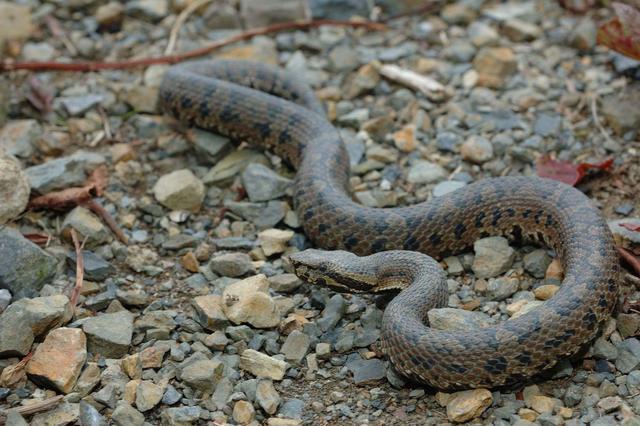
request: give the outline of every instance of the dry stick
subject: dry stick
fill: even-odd
[[[607,141],[611,143],[613,142],[611,138],[600,122],[599,117],[597,111],[597,103],[596,105],[597,98],[595,94],[593,94],[591,98],[591,111],[594,122]]]
[[[52,408],[60,402],[64,397],[63,395],[59,395],[46,399],[42,401],[27,405],[14,408],[11,409],[17,411],[20,415],[26,416],[34,414],[39,412],[46,411]],[[6,410],[0,410],[0,425],[4,425],[6,421]]]
[[[84,273],[84,265],[83,252],[84,246],[86,242],[86,237],[80,245],[75,229],[71,228],[71,234],[72,240],[75,248],[76,256],[76,282],[71,294],[70,303],[73,311],[75,311],[76,306],[79,295],[83,285]]]
[[[128,244],[128,238],[119,227],[109,212],[101,205],[96,201],[91,199],[82,203],[83,206],[88,208],[102,218],[119,240],[124,244]]]
[[[319,27],[324,25],[359,28],[365,28],[371,30],[382,30],[386,28],[383,24],[371,22],[344,21],[334,20],[307,20],[303,21],[280,23],[247,31],[193,50],[178,54],[147,58],[131,59],[111,62],[91,61],[66,63],[58,62],[16,62],[12,60],[5,60],[0,63],[0,72],[15,70],[48,71],[65,71],[86,72],[110,69],[124,69],[166,63],[176,63],[188,59],[205,55],[215,50],[227,45],[252,38],[259,35],[264,35],[289,30],[300,30]]]
[[[215,0],[199,0],[191,4],[182,11],[176,20],[171,30],[169,40],[166,48],[164,54],[167,55],[171,54],[175,47],[177,40],[179,32],[183,25],[186,21],[190,15],[202,6]]]

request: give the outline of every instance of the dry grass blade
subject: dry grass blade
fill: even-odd
[[[86,240],[86,237],[81,244],[79,243],[76,231],[72,227],[71,231],[71,235],[75,250],[76,254],[76,282],[71,294],[70,301],[73,311],[75,311],[76,306],[79,295],[82,288],[84,276],[84,264],[83,251]]]
[[[177,41],[178,35],[182,27],[190,15],[198,9],[206,4],[215,1],[213,0],[199,0],[192,3],[182,11],[176,20],[171,30],[169,40],[166,48],[164,54],[168,55],[172,53],[175,47]]]

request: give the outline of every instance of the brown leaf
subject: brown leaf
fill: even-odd
[[[626,249],[618,246],[617,249],[619,254],[625,262],[631,266],[637,276],[640,276],[640,257],[634,255],[633,253]]]
[[[30,201],[29,206],[32,209],[42,209],[65,210],[87,202],[95,196],[100,196],[103,194],[107,184],[108,178],[106,166],[100,166],[93,171],[86,181],[84,186],[80,187],[74,187],[49,193],[35,198]]]
[[[617,16],[599,27],[597,34],[597,42],[608,47],[617,52],[634,59],[640,60],[640,10],[630,5],[618,2],[614,2],[612,5]]]
[[[47,234],[35,233],[30,233],[26,234],[23,234],[24,237],[34,243],[40,246],[45,246],[50,240],[51,236]]]
[[[609,159],[599,163],[583,163],[575,164],[565,161],[559,161],[552,159],[549,155],[545,155],[538,158],[536,165],[537,175],[543,177],[560,181],[570,185],[574,186],[581,181],[589,169],[608,170],[613,164],[613,159]]]

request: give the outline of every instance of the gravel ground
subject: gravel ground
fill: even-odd
[[[293,171],[273,155],[204,131],[183,128],[155,110],[156,95],[166,65],[153,65],[143,69],[86,73],[14,72],[0,75],[0,166],[0,223],[10,222],[0,229],[0,424],[65,425],[219,424],[318,425],[407,424],[640,425],[640,316],[632,303],[640,298],[637,278],[625,277],[617,310],[598,338],[574,358],[517,389],[477,390],[449,394],[421,388],[399,377],[376,349],[385,299],[341,294],[300,282],[291,272],[285,254],[309,247],[291,203]],[[392,20],[386,32],[328,27],[263,36],[219,50],[212,56],[276,63],[312,85],[347,144],[352,166],[351,184],[356,200],[373,208],[404,205],[431,199],[488,176],[535,175],[535,161],[544,154],[575,163],[615,159],[611,171],[592,176],[578,185],[604,211],[619,244],[629,248],[640,243],[640,234],[618,226],[622,222],[640,224],[640,200],[635,189],[640,183],[640,64],[595,45],[596,25],[611,12],[595,9],[582,16],[571,15],[552,1],[497,2],[470,0],[450,4],[433,13]],[[110,60],[163,54],[178,16],[193,0],[106,2],[87,0],[23,0],[0,3],[0,57],[22,60]],[[500,236],[480,240],[466,253],[444,259],[450,294],[448,307],[430,312],[430,326],[446,329],[476,328],[510,319],[545,302],[561,285],[562,270],[549,249],[513,246]],[[403,12],[421,3],[409,0],[359,1],[299,0],[252,2],[208,2],[188,18],[178,33],[177,50],[185,51],[256,26],[306,17],[341,19]],[[124,232],[129,244],[123,244],[89,206],[23,212],[29,197],[84,185],[94,170],[107,170],[106,190],[97,199]],[[72,241],[74,231],[84,242],[84,281],[75,311],[70,302],[78,261]],[[432,80],[429,90],[396,81],[393,65]],[[44,404],[35,414],[11,409]]]

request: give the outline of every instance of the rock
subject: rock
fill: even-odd
[[[183,407],[174,407],[163,410],[161,416],[163,423],[172,426],[183,426],[190,425],[199,420],[201,413],[201,408],[197,406],[187,406]]]
[[[330,19],[347,20],[354,16],[367,17],[371,11],[371,3],[365,0],[310,0],[309,3],[311,10],[312,16],[317,19]]]
[[[255,411],[252,404],[246,401],[240,400],[235,403],[234,406],[232,415],[235,422],[239,424],[244,425],[251,423],[255,418]]]
[[[620,313],[617,317],[616,326],[617,324],[617,329],[623,339],[637,335],[640,330],[640,315],[633,313],[628,314]]]
[[[297,330],[293,330],[289,335],[280,349],[280,353],[284,354],[285,360],[300,363],[307,353],[309,349],[311,341],[310,337],[306,334]]]
[[[208,347],[214,350],[223,351],[229,342],[229,340],[226,336],[222,331],[218,330],[210,335],[205,339],[204,344]]]
[[[139,411],[144,412],[148,411],[155,407],[163,398],[163,389],[161,386],[157,385],[150,381],[142,380],[138,385],[136,391],[136,406]]]
[[[413,124],[408,124],[400,130],[394,133],[392,137],[395,145],[400,151],[405,152],[411,152],[415,150],[417,144],[416,135],[416,126]]]
[[[114,313],[104,314],[87,319],[83,324],[83,329],[87,336],[88,342],[88,351],[93,355],[99,354],[107,358],[120,358],[127,354],[132,337],[133,329],[133,319],[131,314],[127,311],[123,311]]]
[[[120,27],[121,22],[124,16],[125,7],[119,2],[112,1],[110,2],[99,6],[94,15],[94,17],[101,29],[117,31]]]
[[[444,181],[437,184],[433,189],[432,193],[434,197],[442,196],[449,193],[466,186],[466,182],[452,181]]]
[[[618,356],[615,363],[616,369],[622,373],[627,374],[636,369],[637,369],[640,364],[640,341],[635,338],[629,338],[615,345],[617,346],[618,352]]]
[[[223,306],[222,297],[217,295],[206,295],[195,297],[192,302],[195,312],[195,320],[207,330],[218,330],[223,329],[229,325],[229,322],[223,311]]]
[[[467,25],[473,21],[476,17],[476,12],[472,8],[465,4],[453,3],[454,4],[449,4],[444,7],[443,8],[440,14],[443,20],[448,23],[454,25]]]
[[[184,210],[194,212],[198,212],[204,199],[205,193],[205,189],[204,185],[190,170],[181,169],[162,176],[156,183],[153,189],[155,198],[163,205],[168,208],[174,210]]]
[[[85,426],[106,426],[107,422],[95,407],[88,403],[84,401],[80,401],[79,406],[79,419],[80,425]]]
[[[101,371],[97,364],[98,363],[89,362],[81,373],[79,377],[76,382],[76,385],[73,392],[77,392],[81,397],[88,395],[97,385],[100,381],[100,377]]]
[[[269,161],[262,153],[252,150],[245,150],[233,151],[218,162],[215,165],[205,176],[202,181],[206,184],[215,184],[222,183],[229,180],[245,169],[249,164],[258,163],[268,165]]]
[[[506,83],[506,79],[512,75],[517,69],[517,62],[514,54],[512,50],[506,47],[483,47],[477,54],[473,61],[474,68],[478,73],[478,85],[493,88],[499,88]]]
[[[32,23],[32,19],[29,6],[24,5],[12,4],[12,2],[2,1],[0,4],[0,53],[4,48],[5,43],[9,41],[22,41],[28,39],[34,28]]]
[[[274,291],[282,293],[289,293],[294,291],[302,285],[302,281],[294,274],[290,273],[281,274],[272,276],[268,278],[270,288]]]
[[[137,85],[125,91],[122,95],[123,101],[132,107],[136,112],[143,113],[152,113],[156,112],[156,107],[159,90],[159,87],[153,87]]]
[[[451,397],[446,405],[446,410],[448,419],[457,423],[463,423],[469,421],[478,417],[492,404],[493,400],[492,394],[486,389],[475,389],[466,391],[458,392],[451,394]]]
[[[252,163],[247,166],[242,173],[242,180],[248,196],[251,202],[259,202],[272,200],[280,197],[286,194],[287,189],[293,184],[293,181],[282,177],[269,168],[259,163]]]
[[[534,131],[537,135],[545,137],[550,136],[558,135],[561,129],[562,124],[562,120],[561,116],[542,113],[538,115],[534,124]]]
[[[6,411],[6,418],[4,419],[7,425],[16,426],[28,426],[29,424],[19,412],[15,409],[10,409]]]
[[[86,360],[86,338],[81,329],[59,328],[49,333],[42,344],[38,346],[32,358],[27,365],[26,371],[30,379],[47,387],[52,387],[60,392],[67,393],[71,392]]]
[[[541,414],[549,414],[553,413],[554,409],[558,407],[562,406],[562,402],[556,398],[552,398],[542,395],[534,395],[529,397],[530,398],[525,397],[525,404],[537,412]]]
[[[411,183],[417,184],[434,183],[444,179],[446,176],[446,172],[444,168],[437,164],[421,160],[412,165],[408,171],[407,180]]]
[[[164,18],[169,13],[169,4],[168,0],[134,0],[126,3],[126,11],[128,15],[145,19],[152,21],[158,21]]]
[[[477,278],[487,278],[494,277],[507,271],[511,266],[515,258],[515,250],[508,245],[508,241],[502,237],[489,237],[475,241],[474,246],[475,256],[472,267],[473,271]]]
[[[556,292],[561,288],[556,285],[549,284],[547,285],[543,285],[538,287],[533,290],[533,292],[537,299],[542,300],[547,300],[554,296]]]
[[[499,37],[497,31],[487,24],[481,21],[475,21],[468,27],[467,31],[471,42],[477,47],[479,47],[493,44],[498,41]]]
[[[290,208],[286,202],[274,201],[270,201],[266,203],[259,203],[237,202],[227,201],[223,204],[234,213],[255,224],[258,229],[272,228],[274,226],[284,218],[286,213],[290,211]]]
[[[119,426],[142,426],[145,420],[144,415],[138,411],[125,401],[119,401],[111,417],[115,424]]]
[[[72,309],[69,299],[63,295],[55,295],[53,296],[41,297],[30,299],[21,299],[12,304],[4,313],[4,318],[11,323],[24,325],[31,328],[34,336],[37,337],[52,329],[59,327],[72,319]]]
[[[545,250],[541,249],[537,249],[523,256],[524,267],[526,271],[530,273],[534,277],[540,279],[545,277],[545,274],[548,267],[552,260]]]
[[[105,280],[116,272],[115,267],[96,254],[90,251],[84,250],[83,253],[83,269],[85,274],[84,278],[88,280],[97,281],[103,281]],[[74,250],[67,253],[68,264],[75,269],[77,258]]]
[[[637,100],[640,96],[640,84],[636,83],[628,86],[624,91],[607,97],[602,102],[602,112],[608,123],[618,135],[623,135],[629,131],[636,130],[640,125],[640,109],[637,108]]]
[[[244,253],[228,253],[212,258],[209,264],[209,268],[214,272],[223,276],[230,277],[238,277],[244,275],[253,270],[253,266],[250,256]]]
[[[12,120],[5,124],[0,130],[0,151],[3,150],[9,155],[22,158],[29,158],[33,153],[35,144],[39,141],[43,134],[42,126],[36,120],[30,119],[25,119],[21,120]]]
[[[187,384],[195,389],[210,392],[214,390],[218,382],[222,379],[224,371],[224,366],[220,361],[204,359],[191,362],[185,366],[180,373],[180,379]]]
[[[13,219],[19,216],[25,209],[29,200],[30,190],[30,185],[26,174],[23,172],[19,162],[13,157],[9,155],[2,155],[0,149],[0,197],[3,201],[0,205],[0,226]]]
[[[460,149],[460,153],[465,160],[478,164],[481,164],[492,159],[494,154],[492,145],[485,137],[471,136],[462,145]]]
[[[79,186],[83,186],[86,180],[87,174],[106,162],[105,157],[101,155],[84,151],[77,151],[73,155],[48,161],[42,164],[30,167],[25,170],[31,185],[32,191],[42,194],[70,187]]]
[[[23,45],[21,54],[22,58],[26,61],[35,61],[39,60],[44,61],[48,61],[53,59],[57,53],[56,49],[50,44],[46,42],[27,42]]]
[[[22,316],[16,312],[8,312],[11,307],[0,316],[0,359],[15,356],[23,357],[29,352],[34,340],[34,336],[29,323],[25,324],[21,322]]]
[[[60,97],[56,100],[61,103],[70,116],[79,116],[83,115],[88,111],[99,105],[104,100],[104,96],[100,94],[85,94],[80,96]]]
[[[54,409],[34,415],[31,419],[30,425],[53,425],[58,426],[74,424],[78,421],[80,413],[79,408],[79,404],[75,403],[63,402],[55,407]]]
[[[240,369],[247,371],[255,376],[259,378],[267,378],[273,380],[279,381],[283,379],[287,368],[287,363],[275,358],[251,349],[247,349],[242,352],[239,365]]]
[[[332,297],[326,305],[319,320],[317,320],[317,323],[323,331],[327,331],[335,327],[346,312],[346,303],[344,299],[341,295],[337,294]]]
[[[493,325],[494,321],[487,315],[483,313],[474,311],[469,311],[461,309],[446,308],[431,309],[428,313],[429,327],[440,330],[467,330],[486,327]]]
[[[624,242],[628,241],[636,244],[640,244],[640,232],[634,231],[620,225],[627,224],[633,226],[633,227],[640,226],[640,218],[627,218],[625,219],[613,220],[608,222],[609,227],[611,231],[614,235],[616,241]]]
[[[281,399],[278,393],[274,387],[272,380],[260,380],[256,388],[256,401],[264,411],[268,414],[272,415],[276,413],[277,409],[281,402]]]
[[[301,419],[304,406],[304,402],[301,400],[296,398],[292,398],[286,400],[282,405],[279,410],[278,415],[281,417],[293,419]]]
[[[618,396],[609,396],[611,397],[606,397],[597,402],[597,407],[604,413],[610,413],[615,411],[619,409],[624,403],[622,399]]]
[[[204,162],[207,164],[214,164],[218,163],[222,155],[226,154],[228,150],[232,145],[229,138],[210,132],[198,129],[191,129],[194,148],[201,158],[199,161]],[[259,163],[250,163],[254,165]]]
[[[226,287],[223,293],[223,299],[224,303],[222,307],[223,311],[228,319],[235,324],[248,323],[257,328],[268,328],[275,327],[280,321],[280,312],[275,302],[268,294],[269,282],[263,274],[260,274],[232,284]]]
[[[56,275],[57,259],[48,254],[36,245],[22,236],[18,231],[8,227],[3,227],[0,231],[0,287],[8,289],[16,299],[35,295],[47,283]]]
[[[81,206],[77,206],[67,214],[62,224],[62,232],[66,239],[72,241],[71,232],[72,227],[79,234],[77,239],[82,240],[86,237],[86,247],[93,248],[110,241],[112,237],[110,232],[104,223],[93,213],[89,210]]]
[[[570,45],[577,49],[584,51],[590,51],[596,46],[597,26],[590,16],[585,16],[573,29],[569,37]]]
[[[541,29],[536,24],[515,18],[514,19],[510,19],[504,22],[502,28],[502,33],[506,35],[510,39],[515,42],[532,41],[541,36]]]
[[[11,293],[6,289],[0,289],[0,314],[8,307],[12,299]]]
[[[275,23],[292,21],[309,19],[308,11],[306,3],[301,0],[267,0],[259,2],[255,2],[250,0],[240,0],[240,11],[245,23],[248,28],[255,28],[267,26]]]
[[[362,385],[376,383],[385,378],[385,370],[384,361],[374,358],[368,360],[362,359],[358,359],[348,364],[347,367],[353,372],[354,382],[357,385]]]
[[[263,250],[265,255],[268,256],[279,253],[283,253],[287,248],[287,244],[295,234],[292,230],[269,229],[266,230],[262,231],[258,234],[258,241]]]
[[[512,296],[518,290],[519,286],[519,280],[515,278],[500,277],[495,279],[490,279],[487,286],[487,295],[493,300],[501,301],[506,299]]]
[[[168,385],[166,390],[162,398],[162,403],[168,405],[173,405],[177,403],[182,399],[182,395],[171,385]]]

